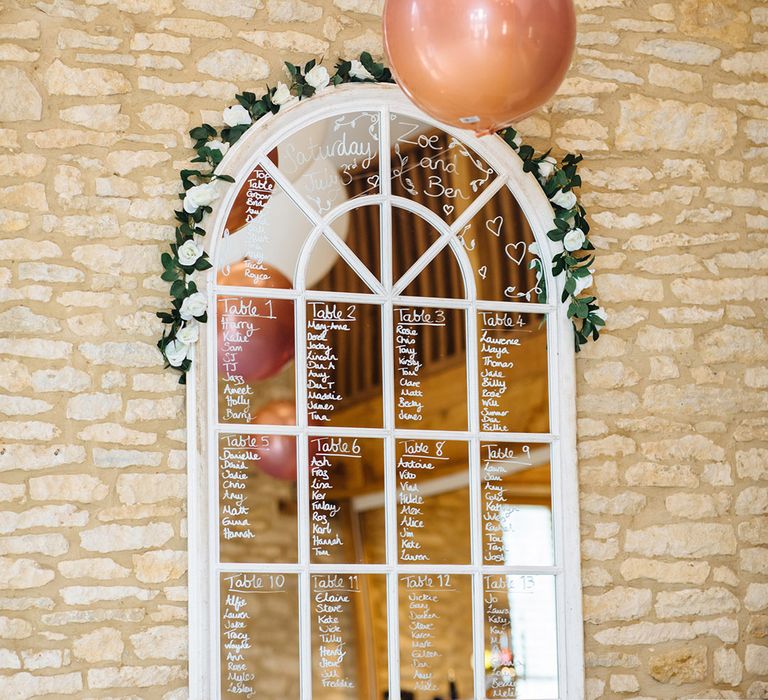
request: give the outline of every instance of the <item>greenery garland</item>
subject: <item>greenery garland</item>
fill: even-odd
[[[201,223],[205,215],[212,211],[211,203],[219,196],[212,182],[219,180],[234,183],[233,177],[216,174],[215,170],[227,152],[256,121],[269,114],[277,114],[283,105],[309,97],[330,85],[336,86],[345,83],[394,83],[390,70],[363,51],[359,60],[339,61],[332,75],[313,59],[302,67],[285,62],[291,84],[280,82],[259,97],[249,91],[236,96],[238,104],[224,110],[223,117],[226,127],[219,131],[207,123],[190,130],[197,156],[191,162],[208,165],[206,169],[184,169],[179,172],[184,193],[178,194],[183,206],[176,213],[175,241],[161,257],[163,272],[160,278],[170,283],[171,311],[156,313],[166,327],[157,345],[167,363],[181,374],[179,382],[183,384],[192,363],[192,351],[199,336],[199,325],[207,322],[207,298],[198,290],[193,278],[196,272],[209,270],[212,266],[200,243],[206,232]],[[589,229],[584,208],[578,202],[573,189],[582,185],[576,170],[582,156],[567,154],[559,164],[548,152],[536,156],[533,147],[523,144],[517,131],[510,127],[498,133],[523,161],[523,171],[533,173],[553,207],[555,228],[546,234],[552,241],[563,244],[563,250],[553,256],[553,275],[565,274],[565,283],[561,301],[568,304],[568,316],[573,322],[576,351],[592,337],[595,341],[605,321],[605,313],[598,307],[595,296],[580,296],[592,283],[593,246],[588,237]],[[540,300],[545,304],[547,299],[541,259],[537,257],[530,265],[536,272],[541,288]],[[532,252],[539,254],[534,243]]]

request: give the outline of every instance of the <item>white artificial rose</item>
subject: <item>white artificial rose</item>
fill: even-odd
[[[514,138],[513,139],[513,143],[514,147],[518,149],[521,147],[522,143],[522,139],[519,133],[516,133]]]
[[[171,366],[178,367],[182,364],[187,357],[190,349],[188,345],[176,338],[167,344],[164,349],[165,356]]]
[[[358,59],[352,59],[349,74],[352,77],[361,80],[374,80],[374,76],[369,72]]]
[[[528,250],[532,255],[536,256],[540,256],[540,252],[539,248],[538,243],[534,242],[529,245],[528,246]]]
[[[203,254],[203,249],[196,244],[191,238],[181,245],[178,249],[177,254],[180,264],[184,266],[193,266]]]
[[[557,162],[553,157],[548,156],[538,163],[539,180],[542,184],[547,182],[555,173]]]
[[[229,127],[233,127],[241,125],[250,125],[252,121],[250,114],[243,106],[238,104],[225,109],[222,116],[224,123]]]
[[[289,102],[294,98],[290,91],[288,85],[283,82],[278,82],[277,86],[274,93],[271,98],[271,101],[276,105],[283,105]]]
[[[607,321],[607,313],[602,309],[600,308],[593,310],[592,314],[603,320],[604,322]]]
[[[558,190],[550,199],[552,203],[566,210],[570,210],[574,208],[577,202],[576,195],[571,191]]]
[[[187,324],[177,332],[176,337],[179,341],[187,345],[192,345],[197,342],[199,335],[199,325],[197,321],[191,320]]]
[[[208,141],[205,145],[208,149],[213,150],[217,150],[223,155],[230,149],[230,144],[229,144],[217,139],[215,140]]]
[[[565,249],[570,252],[576,251],[581,249],[587,237],[579,227],[568,232],[563,239],[563,244]]]
[[[205,183],[192,187],[186,191],[183,205],[184,211],[191,214],[195,212],[198,208],[209,205],[218,198],[218,193],[213,183]]]
[[[573,296],[577,296],[583,291],[592,285],[593,279],[592,275],[590,270],[590,274],[582,277],[575,278],[576,282],[576,286],[573,293]]]
[[[326,68],[317,64],[304,76],[307,83],[318,91],[328,86],[330,82],[330,76]]]
[[[179,313],[182,319],[186,321],[189,321],[204,314],[207,308],[207,300],[204,294],[199,292],[195,292],[183,300]]]

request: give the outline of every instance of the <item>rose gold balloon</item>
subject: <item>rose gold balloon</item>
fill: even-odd
[[[296,441],[295,436],[277,435],[269,435],[269,450],[261,450],[257,466],[263,472],[277,479],[296,481],[297,477],[297,464]],[[292,401],[282,400],[276,400],[267,404],[257,411],[251,419],[251,423],[263,425],[296,425],[296,416],[295,405]],[[309,459],[310,463],[318,448],[311,439],[309,445]]]
[[[292,301],[285,299],[249,299],[250,303],[258,307],[259,318],[241,318],[237,313],[227,313],[227,307],[231,305],[231,298],[218,300],[218,351],[219,371],[223,377],[239,375],[249,382],[265,379],[274,375],[294,357],[294,314]],[[241,261],[231,267],[230,274],[234,275],[234,282],[229,278],[227,283],[242,286],[277,288],[291,288],[290,281],[277,270],[263,263],[254,268],[261,274],[255,276],[249,274],[248,261]],[[246,339],[238,327],[239,321],[254,321],[259,329]],[[218,272],[218,279],[220,284],[222,272]]]
[[[562,82],[571,60],[575,42],[575,14],[572,0],[386,0],[383,19],[385,47],[390,66],[400,86],[419,107],[441,122],[487,134],[526,116],[549,100]]]
[[[289,481],[297,481],[297,468],[296,437],[284,435],[269,435],[269,450],[259,450],[260,458],[256,466],[264,473],[277,479]],[[276,400],[265,405],[255,413],[251,421],[253,423],[265,425],[296,425],[295,405],[292,401]]]

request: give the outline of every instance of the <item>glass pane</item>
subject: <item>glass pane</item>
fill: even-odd
[[[450,298],[466,298],[464,279],[455,253],[450,246],[446,245],[402,292],[403,296]]]
[[[553,565],[550,452],[549,446],[508,443],[481,443],[480,450],[484,563],[512,566]]]
[[[340,427],[382,427],[381,362],[381,309],[378,305],[312,301],[307,303],[307,376],[308,422],[312,425]]]
[[[367,494],[383,494],[384,484],[383,472],[384,448],[382,439],[330,437],[309,437],[310,475],[310,555],[313,563],[384,563],[385,529],[383,510],[378,510],[363,519],[356,499]]]
[[[472,667],[473,656],[472,627],[472,584],[470,576],[446,574],[400,576],[399,583],[400,636],[400,673],[401,697],[413,700],[432,700],[436,697],[455,698],[469,698],[473,696],[474,685]]]
[[[294,331],[294,301],[282,299],[261,299],[241,297],[218,297],[217,302],[218,325],[217,330],[217,348],[219,377],[218,388],[219,420],[224,423],[295,425],[295,386],[294,363],[295,346]]]
[[[478,331],[480,430],[487,432],[549,432],[547,355],[545,317],[538,314],[481,311],[477,315]]]
[[[381,217],[380,206],[365,206],[356,208],[342,214],[331,222],[331,227],[334,233],[345,243],[376,280],[381,280]],[[325,285],[320,285],[316,288],[338,291],[333,282],[333,269],[332,268]]]
[[[465,311],[458,309],[443,309],[423,307],[394,307],[394,333],[396,428],[467,430],[467,405],[465,327]]]
[[[405,564],[470,564],[470,531],[468,453],[467,442],[458,441],[402,439],[396,441],[398,504],[398,524],[399,562]]]
[[[364,195],[374,195],[379,193],[379,135],[379,114],[370,112],[357,112],[322,119],[293,133],[278,146],[279,169],[297,190],[319,214],[324,215],[347,200]]]
[[[300,696],[299,647],[298,576],[289,574],[220,573],[220,594],[221,636],[220,649],[221,671],[221,694],[223,699],[256,698],[263,700],[298,700]]]
[[[481,158],[458,140],[437,128],[405,115],[391,114],[390,140],[392,171],[392,193],[418,203],[432,210],[448,223],[452,223],[493,180],[496,175],[492,168]]]
[[[439,239],[441,234],[425,219],[405,209],[392,207],[392,263],[393,279],[396,283],[428,250]]]
[[[317,240],[312,250],[308,265],[307,288],[314,290],[331,290],[335,292],[343,292],[369,294],[373,292],[366,283],[338,252],[323,234]]]
[[[258,435],[237,433],[219,435],[219,535],[220,561],[232,563],[296,562],[298,548],[296,480],[296,440],[294,436],[280,435]]]
[[[358,700],[362,698],[382,698],[387,686],[386,619],[386,606],[372,605],[372,598],[385,588],[384,575],[324,574],[311,576],[312,590],[312,659],[313,663],[312,700]],[[382,637],[380,645],[375,642],[377,634]]]
[[[295,267],[301,249],[313,226],[299,208],[275,182],[261,166],[257,165],[240,190],[229,213],[217,255],[217,284],[251,287],[291,288]]]
[[[461,232],[460,237],[474,270],[478,298],[499,301],[540,302],[540,281],[530,264],[538,257],[530,250],[534,240],[534,235],[522,210],[511,191],[504,187],[476,214]]]
[[[484,577],[486,698],[513,698],[523,700],[540,700],[558,697],[555,581],[553,576],[521,575],[490,575]]]

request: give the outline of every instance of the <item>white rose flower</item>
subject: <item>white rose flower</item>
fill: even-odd
[[[164,350],[166,358],[171,366],[175,367],[179,367],[187,357],[190,349],[188,345],[176,339],[166,345]]]
[[[202,316],[206,312],[207,306],[207,300],[204,294],[200,292],[195,292],[183,300],[180,310],[181,318],[186,321],[190,321],[196,317]]]
[[[565,249],[570,252],[576,251],[581,249],[586,239],[586,235],[579,227],[568,232],[563,239],[563,244]]]
[[[328,86],[330,82],[330,76],[326,68],[317,64],[310,71],[306,73],[305,78],[306,82],[318,91]]]
[[[216,190],[214,183],[205,183],[193,187],[186,191],[185,198],[183,204],[184,211],[191,214],[195,212],[200,207],[209,205],[218,198],[218,193]]]
[[[591,313],[604,321],[604,322],[607,321],[607,313],[602,308],[598,308]]]
[[[548,156],[540,162],[538,164],[539,179],[542,184],[546,183],[553,175],[556,168],[557,162],[552,156]]]
[[[290,91],[288,85],[283,82],[278,82],[277,86],[274,93],[271,98],[272,102],[276,105],[283,105],[289,102],[294,98]]]
[[[252,121],[250,114],[243,106],[238,104],[225,109],[222,116],[225,124],[230,127],[234,127],[240,125],[250,125]]]
[[[197,342],[199,335],[199,325],[197,321],[191,320],[187,324],[177,332],[176,337],[179,341],[189,346]]]
[[[351,67],[349,73],[350,77],[356,78],[360,80],[374,80],[374,76],[369,72],[359,60],[353,59],[351,62]]]
[[[230,144],[229,144],[217,139],[215,140],[208,141],[205,145],[208,149],[213,150],[217,150],[223,155],[230,149]]]
[[[203,249],[190,239],[180,246],[177,251],[177,254],[180,264],[184,266],[193,266],[203,254]]]
[[[582,277],[575,278],[576,282],[576,286],[573,293],[573,296],[577,296],[586,289],[590,287],[593,281],[593,277],[590,270],[590,274]]]
[[[558,190],[550,199],[552,203],[566,210],[570,210],[574,208],[577,202],[576,195],[571,191]]]

